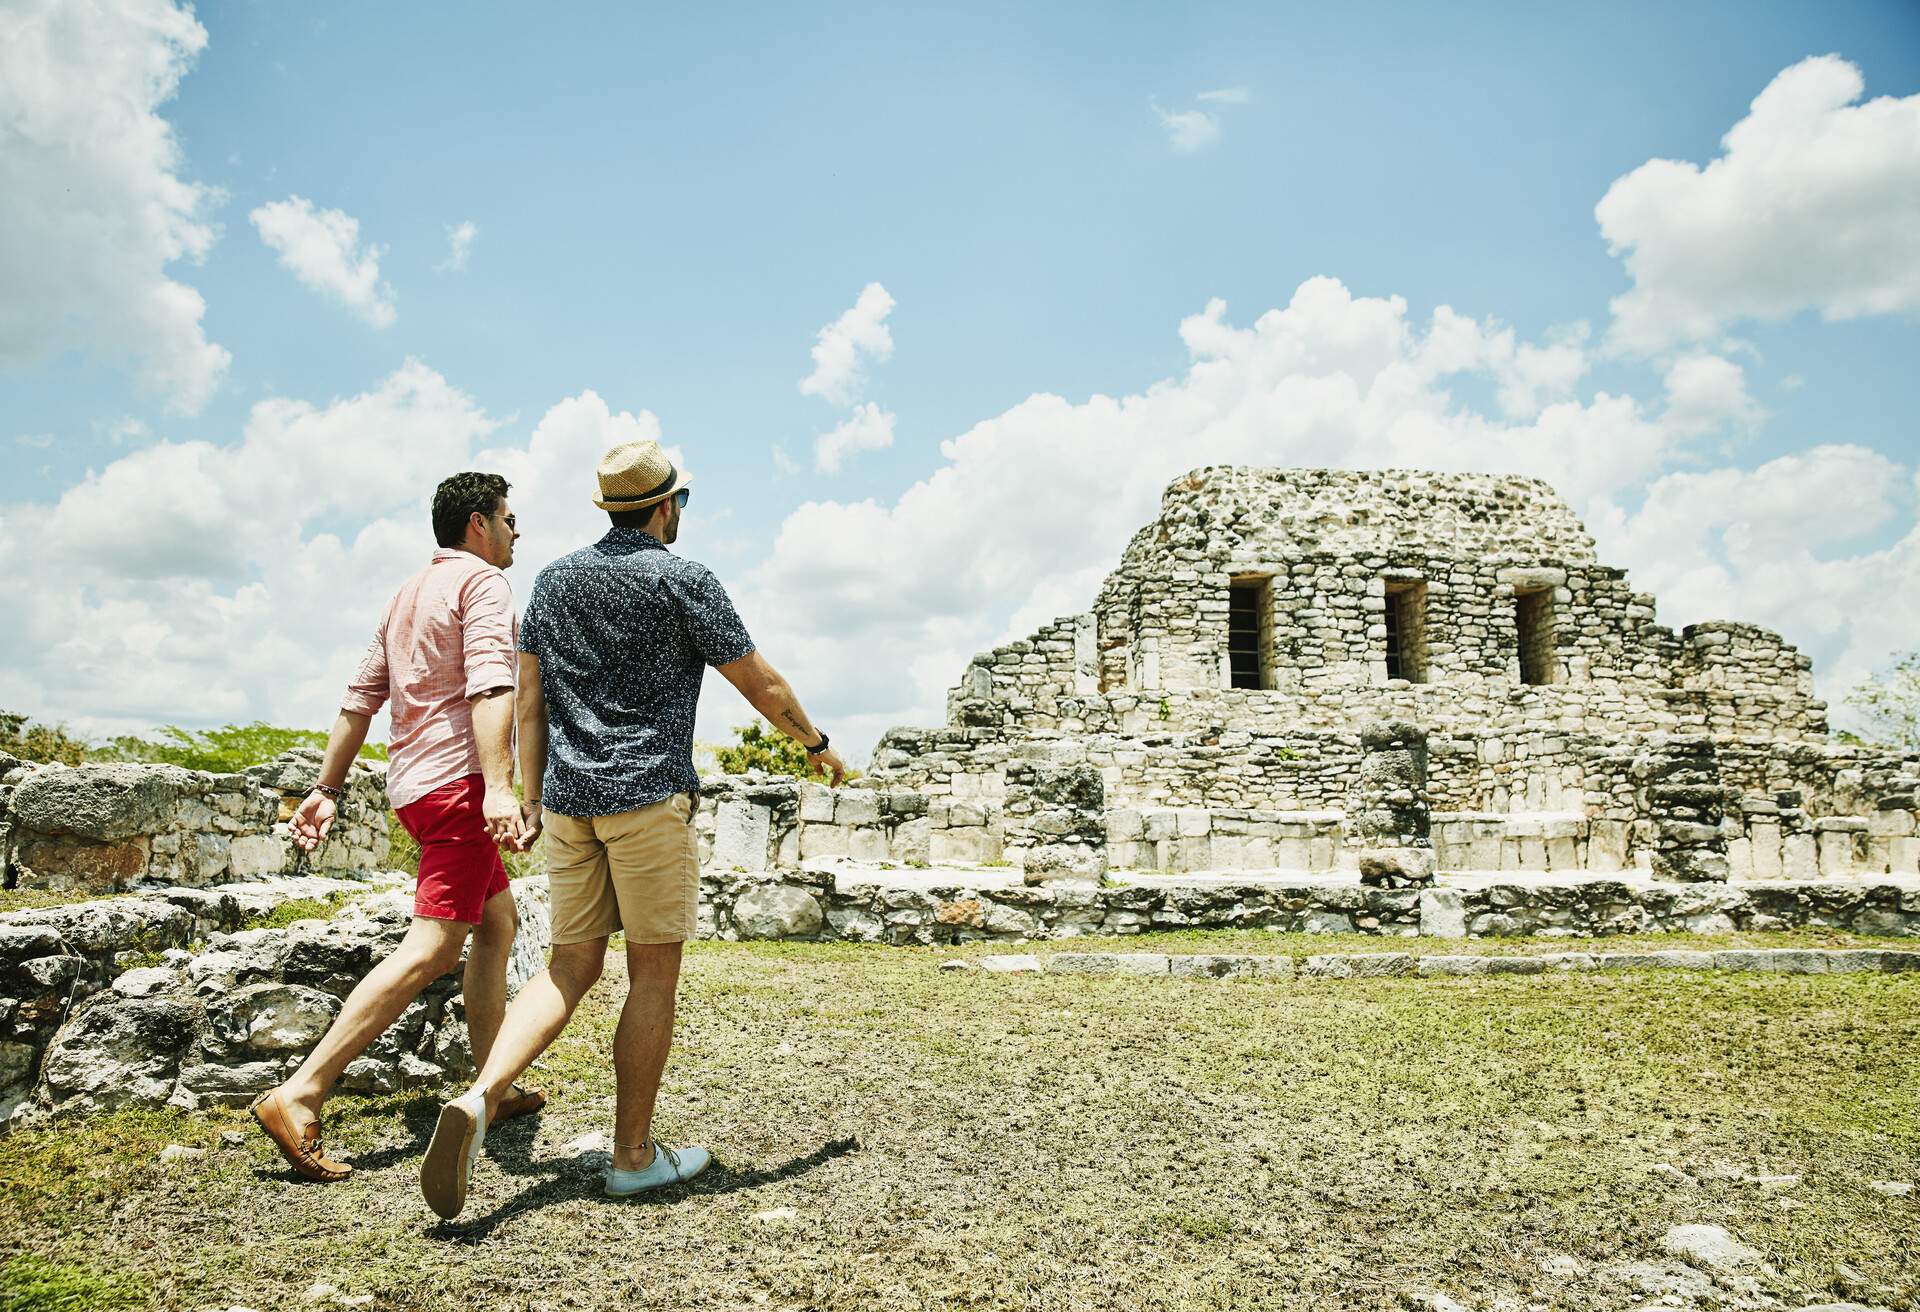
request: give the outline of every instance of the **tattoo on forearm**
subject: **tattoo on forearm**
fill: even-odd
[[[802,726],[794,708],[788,707],[783,710],[783,718],[797,730],[801,730]]]

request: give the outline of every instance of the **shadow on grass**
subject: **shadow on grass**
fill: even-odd
[[[538,1175],[550,1177],[516,1195],[492,1211],[467,1222],[441,1222],[427,1231],[428,1237],[466,1246],[479,1242],[509,1219],[567,1200],[595,1197],[610,1205],[645,1206],[677,1201],[690,1196],[724,1195],[760,1187],[799,1176],[834,1159],[860,1150],[858,1138],[850,1137],[829,1141],[810,1152],[773,1167],[742,1171],[732,1170],[717,1160],[704,1172],[686,1185],[672,1186],[625,1198],[610,1198],[604,1195],[599,1163],[605,1154],[589,1153],[567,1158],[531,1160],[530,1142],[510,1141],[502,1145],[503,1151],[493,1152],[493,1140],[490,1135],[487,1148],[496,1161],[509,1175]]]

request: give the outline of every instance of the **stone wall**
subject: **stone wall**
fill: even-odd
[[[341,1001],[375,963],[397,946],[412,920],[404,876],[389,876],[385,893],[363,882],[307,877],[203,889],[180,889],[0,915],[0,1119],[117,1108],[243,1103],[296,1068],[336,1015]],[[348,1069],[344,1087],[372,1091],[442,1082],[471,1074],[457,972],[438,980]],[[516,880],[513,890],[522,923],[508,975],[513,990],[544,966],[549,931],[545,880]],[[301,920],[281,928],[245,928],[248,921],[291,899],[342,896],[353,900],[330,919]]]
[[[1631,876],[1498,880],[1424,889],[1370,888],[1355,882],[1280,880],[1143,881],[1112,886],[1027,885],[1012,878],[957,878],[949,871],[908,882],[874,873],[807,871],[749,874],[710,870],[703,877],[699,934],[720,939],[769,938],[927,944],[988,940],[1012,941],[1204,928],[1452,937],[1540,934],[1583,938],[1639,932],[1719,933],[1815,926],[1883,936],[1920,937],[1920,888],[1912,884],[1819,881],[1730,884],[1681,884]]]
[[[149,764],[27,765],[7,756],[0,765],[0,886],[91,894],[119,891],[141,884],[199,887],[255,879],[289,869],[295,857],[283,824],[318,775],[319,752],[299,750],[238,774],[214,774]],[[361,873],[382,869],[388,856],[388,822],[383,765],[361,761],[352,768],[330,837],[303,865],[313,871]]]

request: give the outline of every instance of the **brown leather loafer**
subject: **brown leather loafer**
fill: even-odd
[[[546,1103],[546,1095],[538,1089],[530,1086],[524,1087],[516,1083],[507,1097],[502,1099],[496,1110],[492,1121],[495,1125],[540,1111]]]
[[[352,1166],[330,1159],[324,1152],[318,1120],[310,1122],[301,1130],[295,1129],[290,1109],[277,1088],[260,1095],[249,1105],[252,1115],[296,1172],[304,1178],[318,1182],[332,1182],[347,1178],[353,1171]]]

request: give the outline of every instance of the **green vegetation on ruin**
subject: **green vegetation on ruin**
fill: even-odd
[[[1621,974],[1529,978],[1275,981],[1101,979],[940,971],[946,958],[1008,949],[692,943],[679,1034],[660,1107],[660,1137],[714,1147],[719,1163],[696,1183],[643,1200],[611,1202],[559,1146],[609,1125],[613,1080],[603,1056],[618,1012],[620,961],[534,1076],[554,1098],[542,1119],[496,1130],[462,1221],[440,1225],[417,1199],[416,1170],[438,1103],[426,1093],[335,1100],[329,1142],[361,1165],[345,1185],[296,1183],[241,1112],[115,1114],[0,1139],[0,1249],[84,1272],[121,1272],[142,1290],[137,1308],[294,1307],[313,1281],[421,1312],[474,1306],[620,1308],[1391,1309],[1412,1292],[1576,1310],[1646,1303],[1601,1274],[1617,1262],[1656,1261],[1666,1227],[1695,1221],[1724,1225],[1780,1273],[1762,1280],[1793,1306],[1810,1293],[1899,1307],[1920,1293],[1920,1199],[1881,1197],[1870,1182],[1920,1175],[1920,975]],[[1262,935],[1269,952],[1425,946],[1367,937]],[[1221,948],[1217,934],[1041,944],[1035,948]],[[1808,945],[1809,935],[1634,939],[1647,946]],[[1542,950],[1584,945],[1558,940],[1428,941],[1439,950]],[[208,1150],[194,1161],[155,1166],[169,1142]],[[1784,1190],[1754,1178],[1794,1175]]]

